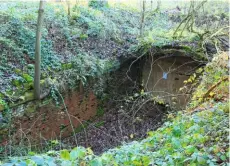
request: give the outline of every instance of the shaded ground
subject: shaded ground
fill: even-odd
[[[78,141],[78,145],[86,147],[91,147],[95,154],[99,154],[111,148],[122,145],[122,143],[126,143],[135,140],[140,140],[146,137],[148,131],[152,131],[155,130],[162,125],[164,117],[170,109],[158,104],[152,100],[147,96],[141,94],[141,87],[139,87],[140,80],[140,63],[138,62],[133,64],[129,72],[128,70],[133,59],[131,59],[126,61],[121,65],[119,69],[111,73],[107,82],[107,88],[104,93],[106,95],[101,99],[102,103],[98,106],[97,116],[91,121],[84,121],[83,123],[86,128],[81,128],[80,132],[76,134]],[[74,137],[63,140],[64,148],[70,148],[76,146],[75,142]]]
[[[91,147],[93,151],[97,154],[99,154],[109,149],[134,140],[140,140],[145,138],[148,131],[152,131],[160,127],[163,121],[163,118],[166,113],[166,109],[162,106],[156,105],[151,101],[144,104],[137,112],[137,108],[127,111],[126,109],[134,107],[133,103],[122,103],[126,105],[123,106],[115,101],[109,101],[105,106],[105,112],[103,116],[97,118],[91,122],[84,121],[84,124],[88,126],[80,132],[76,134],[78,142],[78,146],[80,145],[86,147]],[[70,148],[76,146],[75,142],[74,137],[66,138],[62,143],[65,148],[69,147]],[[141,98],[139,102],[143,103],[145,100]]]

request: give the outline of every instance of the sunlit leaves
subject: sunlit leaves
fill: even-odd
[[[133,139],[134,138],[134,134],[130,134],[130,138]]]
[[[150,131],[147,133],[149,137],[152,137],[154,134],[154,132],[152,131]]]
[[[185,151],[186,155],[190,155],[194,153],[196,151],[197,151],[196,147],[192,146],[194,145],[190,145],[186,147],[185,146]]]
[[[228,56],[226,52],[222,52],[222,53],[216,55],[211,62],[206,65],[204,69],[200,68],[196,71],[197,75],[202,74],[199,78],[198,80],[201,80],[201,82],[199,81],[194,84],[195,90],[190,105],[192,108],[195,107],[201,103],[205,101],[208,101],[213,99],[216,100],[223,100],[224,98],[228,98],[228,93],[229,81],[225,81],[221,82],[221,83],[209,92],[209,91],[212,87],[215,85],[222,79],[226,76],[229,75],[228,70],[227,63],[228,65]],[[208,91],[209,93],[210,94],[205,95]],[[186,84],[188,81],[187,79]],[[198,87],[196,86],[199,85]]]
[[[65,160],[70,160],[70,154],[68,150],[62,150],[60,153],[60,157]]]

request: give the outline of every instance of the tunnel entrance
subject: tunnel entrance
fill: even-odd
[[[198,69],[201,65],[201,63],[188,56],[179,56],[175,55],[169,56],[154,56],[148,55],[143,59],[142,74],[142,83],[145,91],[152,93],[153,96],[159,98],[163,100],[171,106],[175,107],[179,109],[183,109],[189,101],[191,95],[189,89],[189,85],[187,85],[188,91],[181,93],[180,88],[184,86],[184,81],[189,79],[190,76],[194,74],[196,69]]]

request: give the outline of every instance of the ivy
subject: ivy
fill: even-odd
[[[90,148],[76,147],[70,151],[65,149],[60,151],[53,152],[51,157],[49,151],[45,154],[29,156],[25,157],[28,159],[17,158],[17,163],[27,162],[36,163],[36,165],[40,165],[40,163],[46,163],[45,166],[49,162],[61,163],[61,165],[81,164],[92,165],[151,165],[149,164],[163,165],[215,165],[220,162],[227,163],[227,158],[228,148],[224,145],[227,144],[227,131],[222,130],[228,123],[228,114],[224,113],[223,106],[230,104],[225,102],[226,103],[217,103],[212,110],[207,108],[205,111],[198,112],[194,114],[180,113],[177,116],[172,122],[167,122],[160,128],[156,131],[149,132],[149,136],[145,139],[139,142],[135,141],[121,146],[114,149],[111,149],[99,156],[93,154],[92,150]],[[215,136],[212,134],[220,131],[221,135]],[[223,139],[222,142],[215,138]],[[16,161],[12,157],[11,162]]]

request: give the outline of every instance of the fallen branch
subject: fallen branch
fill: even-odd
[[[215,84],[203,95],[202,100],[203,100],[209,96],[210,92],[211,92],[223,82],[228,80],[228,76],[225,76]]]

